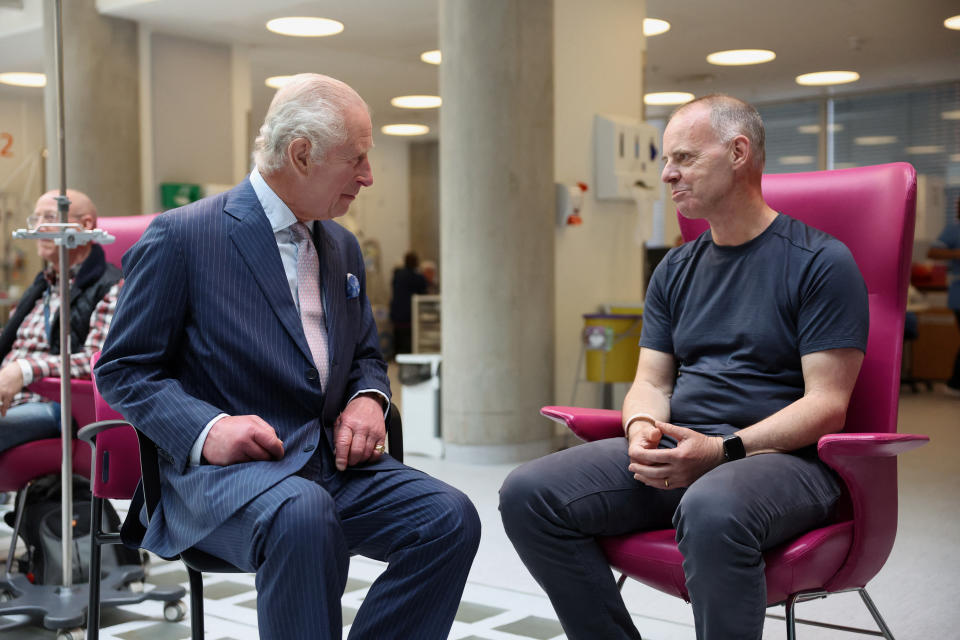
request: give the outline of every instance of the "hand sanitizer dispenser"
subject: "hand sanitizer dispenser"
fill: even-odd
[[[655,127],[637,119],[614,116],[594,115],[594,140],[596,197],[600,200],[635,200],[638,189],[647,194],[650,201],[659,198],[659,182],[661,151],[658,131]]]

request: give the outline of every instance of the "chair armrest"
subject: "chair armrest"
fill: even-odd
[[[139,430],[135,430],[139,443],[143,494],[148,520],[151,518],[160,500],[160,493],[161,489],[159,469],[159,458],[156,444]]]
[[[837,433],[821,437],[818,443],[818,453],[821,459],[833,468],[833,461],[841,465],[844,458],[849,457],[876,457],[895,456],[926,444],[929,440],[929,436],[914,434],[884,433]]]
[[[403,445],[402,422],[400,411],[395,404],[391,402],[389,411],[386,420],[387,443],[389,447],[389,452],[391,456],[399,462],[403,463]]]
[[[546,406],[541,409],[540,414],[556,422],[566,424],[581,440],[590,441],[619,437],[624,435],[621,423],[621,412],[614,410],[585,408],[562,406]]]
[[[882,567],[892,548],[895,538],[897,523],[897,491],[896,456],[925,444],[930,439],[923,435],[888,433],[839,433],[823,436],[818,443],[818,452],[822,461],[836,471],[846,485],[853,513],[853,539],[848,557],[842,567],[826,586],[827,591],[864,586]]]
[[[105,420],[90,424],[80,429],[77,434],[77,438],[81,439],[91,445],[91,447],[95,447],[95,442],[96,436],[105,431],[120,427],[131,427],[130,423],[123,420]]]

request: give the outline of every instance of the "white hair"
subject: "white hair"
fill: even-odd
[[[754,168],[761,173],[765,163],[765,131],[762,119],[755,107],[745,101],[723,94],[711,94],[689,102],[677,108],[673,115],[685,110],[693,105],[702,104],[709,108],[712,128],[722,142],[726,143],[739,135],[744,135],[750,142]]]
[[[254,163],[266,174],[280,169],[288,162],[286,155],[290,143],[297,138],[305,138],[311,143],[311,159],[320,163],[330,150],[346,141],[347,135],[343,112],[348,104],[355,103],[366,105],[355,91],[343,82],[320,74],[304,73],[295,76],[277,92],[272,101],[254,144]]]

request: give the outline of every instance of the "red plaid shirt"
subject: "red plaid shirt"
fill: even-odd
[[[44,274],[50,284],[46,294],[38,299],[33,309],[27,314],[19,328],[10,351],[3,359],[2,366],[16,362],[24,375],[24,389],[14,397],[11,406],[32,402],[47,402],[45,398],[25,388],[34,381],[44,377],[61,377],[61,357],[50,353],[44,310],[47,307],[51,323],[60,306],[59,288],[57,284],[57,272],[48,267]],[[70,374],[72,378],[91,378],[90,360],[95,352],[101,349],[114,313],[122,280],[113,286],[95,308],[90,320],[90,329],[81,351],[70,354]],[[80,265],[76,265],[70,269],[71,284]]]

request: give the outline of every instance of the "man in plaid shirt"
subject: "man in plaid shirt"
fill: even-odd
[[[21,298],[0,335],[0,451],[37,439],[60,437],[60,406],[25,388],[40,377],[61,377],[60,337],[59,250],[52,239],[38,240],[38,255],[48,263]],[[121,270],[106,261],[101,246],[90,243],[68,251],[71,299],[70,320],[71,345],[70,376],[74,378],[89,378],[91,374],[90,357],[102,346],[113,315],[122,278]],[[66,190],[71,203],[68,213],[69,221],[90,230],[96,226],[97,211],[89,197],[79,191]],[[33,213],[28,219],[28,228],[37,229],[59,220],[55,190],[40,196]]]

